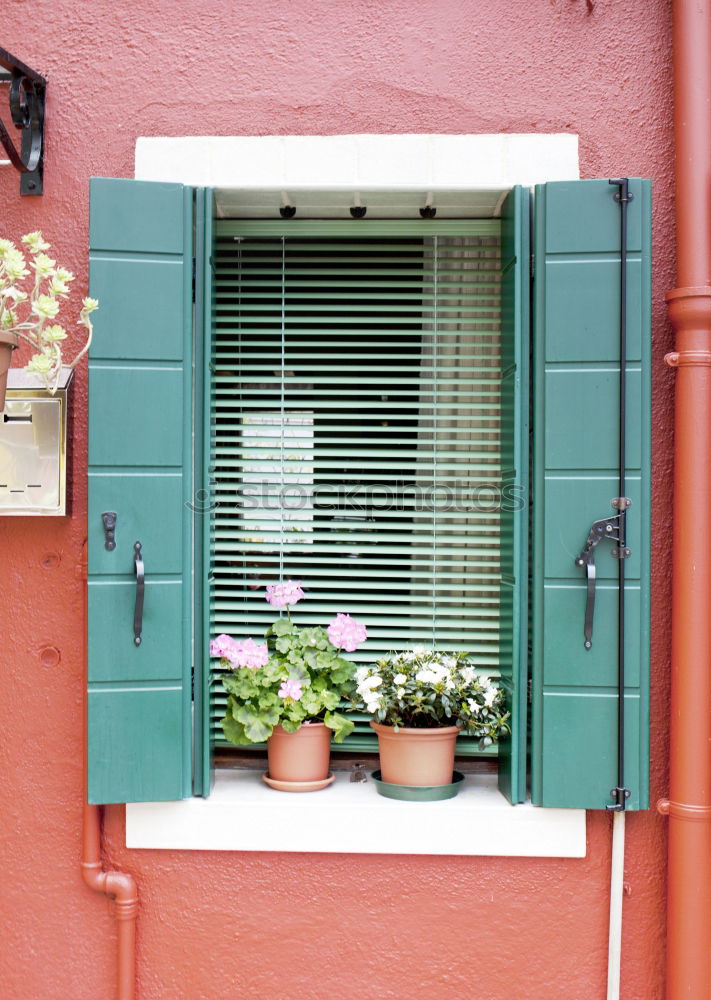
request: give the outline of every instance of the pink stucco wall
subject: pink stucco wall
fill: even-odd
[[[45,197],[20,199],[14,170],[0,168],[0,235],[13,237],[41,227],[63,263],[86,281],[89,175],[131,177],[137,135],[393,132],[578,132],[582,177],[645,176],[654,181],[654,378],[655,531],[653,617],[652,800],[665,792],[669,582],[668,537],[662,526],[670,486],[671,379],[661,361],[670,342],[662,296],[673,283],[670,13],[668,0],[531,0],[524,4],[503,0],[245,0],[91,0],[4,0],[0,44],[49,77]],[[332,856],[127,851],[123,846],[123,809],[111,807],[105,819],[109,862],[134,873],[139,886],[138,975],[140,1000],[291,1000],[351,994],[414,999],[451,996],[509,1000],[584,1000],[605,995],[610,817],[590,815],[586,860]],[[115,928],[105,902],[83,886],[79,870],[82,770],[81,586],[77,571],[85,528],[86,377],[79,376],[71,520],[8,519],[0,523],[2,588],[0,791],[2,883],[0,993],[5,1000],[107,1000],[114,996]],[[624,923],[623,998],[652,1000],[663,995],[665,823],[652,812],[629,816]],[[49,645],[61,651],[58,666],[41,653]]]

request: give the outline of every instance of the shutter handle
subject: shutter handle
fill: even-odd
[[[611,551],[614,558],[621,559],[629,558],[631,551],[625,544],[621,544],[624,534],[622,519],[632,502],[627,498],[615,498],[610,504],[621,512],[611,517],[593,522],[582,552],[574,560],[576,566],[585,568],[587,588],[584,628],[584,649],[589,650],[592,646],[593,624],[596,594],[596,576],[595,549],[604,538],[616,543]]]
[[[145,581],[145,573],[144,564],[142,556],[142,547],[139,540],[134,545],[134,565],[136,580],[136,595],[133,626],[134,636],[134,643],[136,647],[140,646],[142,641],[142,623],[144,599]]]

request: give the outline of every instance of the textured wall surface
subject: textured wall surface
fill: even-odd
[[[16,174],[0,167],[0,235],[13,237],[41,227],[62,263],[86,281],[89,175],[131,177],[135,136],[389,132],[575,132],[580,135],[581,177],[644,176],[654,181],[654,484],[652,801],[666,791],[666,723],[670,572],[666,521],[670,486],[672,378],[661,361],[670,341],[662,296],[674,284],[669,0],[529,0],[417,0],[233,0],[92,0],[92,4],[58,0],[4,0],[0,44],[49,77],[45,196],[20,199]],[[479,997],[489,1000],[588,1000],[605,995],[610,817],[597,813],[588,820],[589,855],[582,861],[194,853],[127,851],[123,846],[123,809],[112,806],[105,817],[108,861],[135,874],[139,886],[138,970],[139,1000],[305,1000],[348,993],[392,998]],[[115,988],[115,928],[105,901],[84,887],[79,870],[82,775],[81,583],[76,572],[85,535],[86,375],[78,379],[72,518],[1,521],[2,627],[0,662],[2,872],[0,991],[6,1000],[112,1000]],[[664,823],[652,812],[628,817],[622,998],[653,1000],[663,995],[665,865]],[[57,666],[41,651],[48,645],[61,651]],[[0,114],[10,122],[3,92]]]

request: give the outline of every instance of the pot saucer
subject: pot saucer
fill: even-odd
[[[335,779],[335,774],[331,773],[324,779],[313,781],[288,781],[273,779],[266,772],[262,774],[262,780],[270,787],[276,790],[288,792],[307,792],[320,790],[331,784]]]
[[[465,776],[460,772],[454,770],[452,783],[439,786],[409,786],[387,783],[382,780],[380,769],[372,773],[372,779],[379,794],[392,799],[408,801],[440,801],[455,797],[461,788]]]

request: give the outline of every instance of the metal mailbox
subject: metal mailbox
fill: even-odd
[[[0,515],[48,515],[61,516],[67,514],[67,451],[69,412],[69,389],[74,372],[64,369],[55,395],[38,386],[35,378],[20,369],[10,369],[5,407],[0,417]]]

